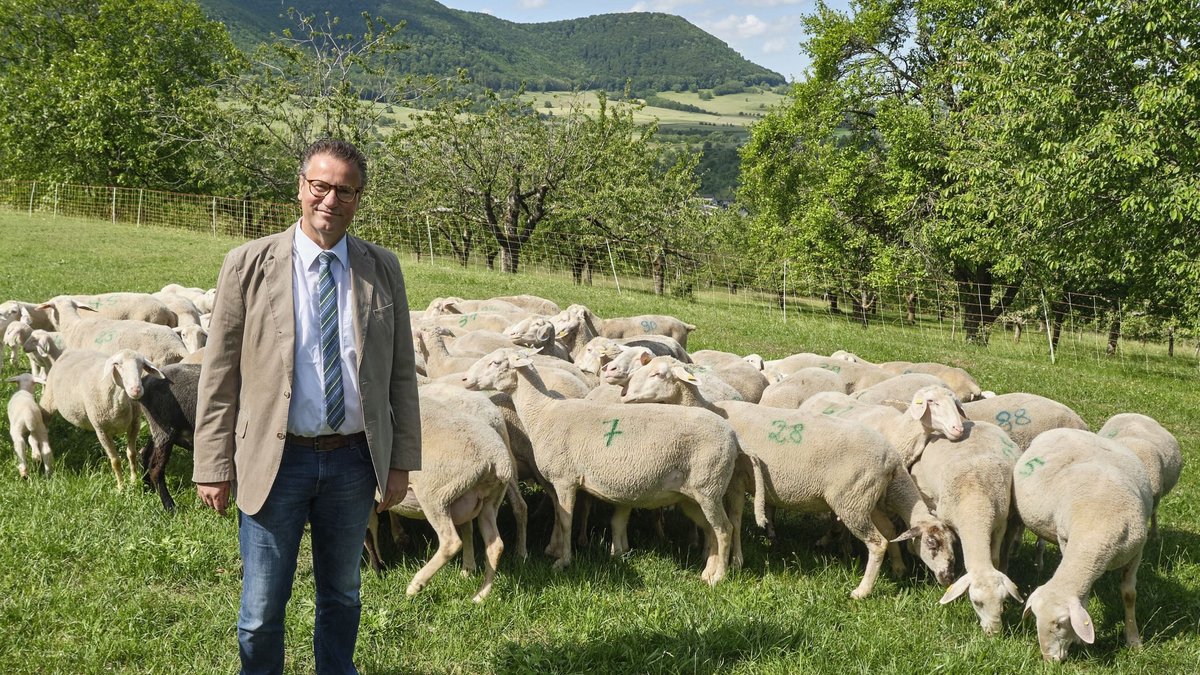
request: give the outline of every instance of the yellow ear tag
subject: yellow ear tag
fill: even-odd
[[[913,402],[914,405],[923,405],[924,401],[921,399],[915,399]]]

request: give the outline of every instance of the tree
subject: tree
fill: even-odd
[[[27,0],[0,4],[0,169],[6,177],[130,186],[193,188],[196,181],[193,170],[199,160],[184,131],[217,109],[214,92],[208,86],[219,77],[220,70],[236,53],[223,25],[207,20],[196,3],[181,0]]]

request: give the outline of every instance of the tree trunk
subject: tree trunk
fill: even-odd
[[[521,245],[517,242],[510,240],[500,241],[499,258],[502,272],[513,274],[518,273],[519,269]]]
[[[585,260],[583,279],[583,283],[588,286],[593,286],[593,280],[594,266],[591,260]]]
[[[851,296],[851,300],[854,314],[858,317],[860,322],[865,329],[869,324],[869,316],[875,301],[873,294],[865,290],[861,290]]]
[[[906,302],[906,312],[905,321],[911,325],[916,323],[916,310],[918,295],[914,292],[907,294],[905,298]]]
[[[1173,325],[1168,328],[1168,357],[1174,357],[1175,353],[1175,333],[1176,329]]]
[[[1019,344],[1022,336],[1023,327],[1023,323],[1019,322],[1014,322],[1014,342]]]
[[[1121,333],[1121,319],[1119,314],[1115,314],[1110,322],[1107,347],[1106,348],[1106,355],[1111,356],[1116,354]]]
[[[1061,334],[1061,330],[1063,325],[1066,313],[1064,304],[1060,302],[1053,303],[1052,314],[1053,312],[1051,331],[1051,344],[1054,349],[1058,349]]]
[[[586,261],[580,256],[576,256],[571,259],[571,270],[573,282],[573,285],[581,285]]]
[[[1004,294],[996,302],[993,298],[994,279],[989,269],[985,268],[969,269],[964,266],[955,265],[955,279],[959,284],[958,290],[960,303],[964,312],[963,325],[967,341],[987,345],[989,329],[1015,297],[1019,286],[1005,286]]]
[[[826,291],[823,298],[828,302],[830,314],[840,314],[841,312],[839,308],[839,294],[835,291]]]
[[[665,291],[665,270],[666,266],[665,253],[661,248],[655,255],[652,267],[652,271],[654,286],[654,293],[659,296],[663,295]]]

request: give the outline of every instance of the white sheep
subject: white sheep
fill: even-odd
[[[701,376],[709,375],[714,376],[737,392],[737,396],[710,400],[739,400],[751,403],[758,403],[770,383],[762,371],[743,359],[739,358],[734,360],[709,365],[701,364],[694,364],[687,366],[690,371]]]
[[[1124,606],[1126,643],[1133,648],[1142,646],[1135,613],[1137,572],[1147,535],[1146,523],[1152,513],[1153,497],[1149,475],[1138,457],[1122,444],[1081,429],[1052,429],[1038,436],[1018,460],[1013,472],[1015,503],[1026,526],[1043,539],[1058,542],[1063,558],[1051,579],[1028,595],[1024,613],[1036,615],[1040,650],[1046,660],[1063,661],[1073,641],[1095,642],[1094,624],[1085,607],[1092,586],[1106,570],[1122,569],[1120,588]]]
[[[95,350],[110,354],[126,349],[137,351],[152,363],[164,365],[180,361],[189,354],[180,337],[169,327],[142,321],[109,319],[96,316],[91,309],[68,298],[60,296],[53,301],[42,306],[50,312],[61,329],[67,349]],[[80,309],[91,315],[86,317],[80,314]]]
[[[1005,394],[964,403],[963,409],[969,419],[989,422],[1002,428],[1023,452],[1038,435],[1052,428],[1070,428],[1088,430],[1088,425],[1075,411],[1063,404],[1048,398],[1030,393],[1017,392]]]
[[[468,300],[457,297],[446,297],[444,298],[435,298],[426,308],[424,316],[430,318],[448,314],[463,315],[481,312],[521,315],[522,317],[530,312],[515,304],[502,299],[488,300]]]
[[[892,377],[869,387],[855,391],[852,397],[865,403],[886,405],[902,411],[907,409],[916,391],[929,386],[939,386],[945,388],[949,391],[950,387],[942,380],[936,376],[922,373],[910,373]]]
[[[30,324],[34,329],[55,330],[55,326],[47,311],[39,308],[41,304],[12,300],[0,303],[0,336],[12,321],[20,320],[24,314],[29,314],[25,322]]]
[[[679,363],[696,381],[700,395],[707,401],[727,401],[742,400],[742,393],[726,382],[709,367],[698,364],[685,364]],[[624,390],[633,373],[650,362],[655,356],[646,349],[638,347],[631,347],[620,354],[606,365],[602,375],[604,383],[619,386]]]
[[[845,393],[847,388],[846,383],[838,373],[820,367],[808,367],[799,369],[766,387],[759,402],[763,405],[782,408],[798,408],[806,400],[819,392],[832,392]]]
[[[537,468],[553,487],[559,547],[555,568],[562,569],[571,563],[571,530],[576,494],[581,489],[618,506],[614,519],[614,542],[622,538],[620,515],[634,508],[650,508],[676,504],[705,531],[708,555],[701,578],[713,585],[725,577],[730,553],[731,526],[723,501],[732,477],[737,457],[737,442],[730,425],[711,411],[673,407],[608,405],[579,400],[561,400],[551,397],[527,351],[502,350],[480,360],[468,373],[468,389],[494,389],[510,393],[531,440]]]
[[[502,332],[512,324],[524,318],[524,314],[489,312],[480,311],[463,314],[452,314],[440,315],[424,320],[433,325],[464,331],[485,330]]]
[[[962,402],[968,402],[977,400],[983,397],[981,389],[976,380],[964,369],[943,364],[930,362],[921,362],[917,363],[902,361],[895,361],[879,364],[879,367],[896,375],[911,373],[924,373],[934,375],[940,378],[949,385]]]
[[[673,338],[686,349],[689,334],[697,327],[668,315],[642,315],[605,319],[601,319],[585,306],[576,304],[570,306],[554,317],[554,324],[561,330],[560,321],[575,319],[587,324],[591,333],[583,342],[597,335],[613,338],[621,338],[642,335],[665,335]]]
[[[185,347],[190,354],[198,351],[206,346],[208,336],[208,332],[197,323],[180,326],[173,329],[176,334],[179,335]]]
[[[554,324],[547,317],[537,316],[531,316],[514,323],[503,331],[503,335],[511,341],[515,346],[536,348],[541,355],[554,357],[566,361],[572,361],[571,355],[565,347],[555,339],[556,331]]]
[[[498,302],[503,302],[513,304],[525,311],[544,316],[551,316],[560,312],[561,308],[554,302],[539,296],[524,294],[512,296],[498,296],[485,301],[485,306],[491,303]]]
[[[168,325],[175,327],[182,327],[194,325],[200,325],[201,314],[192,300],[185,296],[160,291],[152,294],[156,298],[162,302],[175,316],[175,320]]]
[[[35,378],[44,379],[50,368],[59,357],[65,348],[65,340],[60,332],[34,329],[23,346],[30,364],[31,371]]]
[[[967,592],[984,633],[997,636],[1002,628],[1002,611],[1006,596],[1019,602],[1023,600],[1016,586],[1005,573],[1010,519],[1015,513],[1012,507],[1012,470],[1020,451],[1012,440],[997,426],[984,422],[966,422],[958,439],[933,438],[910,470],[914,481],[941,519],[954,529],[962,545],[965,574],[950,586],[939,602],[947,604]]]
[[[684,362],[691,362],[691,358],[677,341],[667,336],[653,335],[645,335],[628,338],[613,339],[600,336],[596,336],[586,343],[582,352],[575,360],[576,365],[583,371],[600,375],[607,364],[625,349],[629,347],[643,347],[656,356],[670,355]]]
[[[142,321],[168,327],[175,327],[176,315],[163,301],[148,293],[114,292],[95,295],[58,296],[51,299],[49,304],[62,297],[69,297],[80,305],[85,305],[96,311],[99,316],[107,319]],[[56,324],[60,331],[63,326]],[[56,322],[59,318],[55,317]]]
[[[14,447],[19,475],[23,479],[28,478],[25,450],[28,444],[33,461],[41,463],[46,477],[51,477],[53,470],[53,454],[41,408],[34,398],[34,383],[41,381],[31,374],[23,373],[6,380],[18,384],[18,389],[11,397],[7,407],[10,437]]]
[[[3,345],[8,351],[8,361],[14,367],[18,367],[20,362],[20,356],[24,351],[24,346],[34,330],[28,319],[28,313],[23,318],[11,323],[3,330]]]
[[[825,416],[734,401],[714,403],[701,396],[696,379],[683,365],[667,357],[657,357],[633,373],[622,401],[629,403],[668,403],[683,406],[682,410],[710,410],[727,419],[735,432],[739,448],[752,460],[753,470],[762,474],[754,479],[763,489],[755,491],[755,515],[759,526],[766,527],[766,503],[779,508],[809,512],[833,511],[852,533],[868,547],[868,561],[863,578],[850,597],[865,598],[872,590],[889,543],[874,522],[874,511],[883,500],[894,477],[903,470],[898,458],[882,436],[866,426]]]
[[[1178,481],[1183,467],[1183,458],[1180,445],[1177,438],[1151,417],[1136,413],[1121,413],[1111,417],[1097,433],[1101,437],[1113,439],[1132,450],[1142,462],[1149,476],[1153,498],[1150,536],[1156,536],[1158,527],[1157,509],[1162,497],[1171,491]]]
[[[125,434],[128,443],[126,452],[132,481],[137,482],[136,446],[141,417],[140,410],[136,402],[143,395],[142,372],[163,376],[160,370],[142,355],[131,350],[121,350],[114,354],[78,349],[71,349],[64,352],[47,377],[40,404],[47,415],[57,413],[74,426],[94,431],[109,459],[119,490],[122,486],[119,454],[114,439],[117,434]]]
[[[848,393],[861,390],[890,378],[894,375],[872,364],[856,363],[810,353],[792,354],[782,360],[767,362],[767,369],[786,376],[802,368],[813,367],[820,367],[839,374],[846,383]]]

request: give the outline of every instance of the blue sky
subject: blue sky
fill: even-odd
[[[583,1],[551,0],[439,0],[442,4],[455,9],[488,13],[499,18],[520,23],[545,22],[606,13],[639,11],[662,12],[681,16],[700,28],[722,40],[749,60],[778,72],[790,79],[799,79],[807,63],[799,54],[799,43],[803,37],[800,15],[812,11],[816,0],[587,0]],[[826,0],[829,6],[845,10],[850,0]]]

